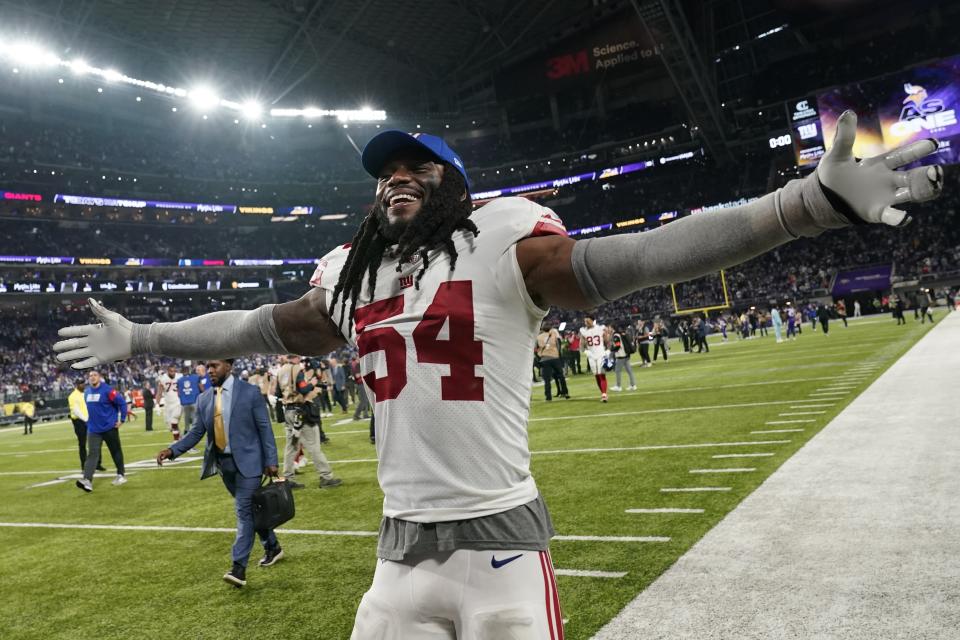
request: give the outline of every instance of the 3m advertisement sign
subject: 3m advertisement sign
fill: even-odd
[[[521,97],[535,91],[552,92],[578,84],[597,81],[601,77],[616,77],[648,69],[662,72],[662,66],[658,59],[660,50],[646,35],[638,17],[631,11],[626,11],[601,24],[589,33],[575,35],[559,43],[546,53],[535,56],[504,70],[496,81],[498,95],[505,97]]]

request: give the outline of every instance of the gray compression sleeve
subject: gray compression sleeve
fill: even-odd
[[[289,353],[278,335],[273,317],[274,304],[268,304],[253,310],[243,311],[238,310],[214,312],[179,322],[168,323],[134,324],[132,332],[132,354],[154,354],[180,358],[215,359],[257,354],[284,354]]]
[[[614,300],[645,287],[685,281],[743,262],[788,241],[802,236],[813,237],[827,229],[849,226],[850,221],[831,207],[815,173],[803,179],[792,180],[782,188],[755,201],[733,208],[692,215],[647,232],[580,240],[574,246],[571,260],[580,288],[591,304],[597,305]]]

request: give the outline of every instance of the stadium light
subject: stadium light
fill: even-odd
[[[57,64],[59,60],[54,54],[33,43],[27,42],[17,42],[6,49],[6,55],[14,61],[25,67],[50,66]]]
[[[91,67],[85,60],[81,59],[76,59],[68,63],[68,65],[72,71],[78,75],[82,75],[90,71]]]
[[[0,57],[8,60],[13,73],[19,73],[21,68],[46,66],[69,68],[75,76],[89,75],[109,82],[131,86],[178,98],[186,98],[196,108],[205,113],[219,106],[238,113],[251,120],[261,118],[266,114],[264,107],[251,100],[243,103],[222,99],[209,87],[199,86],[189,90],[152,81],[130,77],[115,69],[106,69],[94,66],[81,58],[70,60],[63,59],[39,44],[28,40],[14,41],[0,37]],[[386,111],[373,109],[365,104],[358,110],[323,109],[312,106],[301,109],[276,108],[269,111],[271,117],[300,117],[307,118],[334,117],[342,123],[353,122],[381,122],[386,120]]]
[[[200,110],[209,110],[219,105],[220,101],[219,97],[210,89],[206,87],[197,87],[189,92],[187,96],[193,105]]]
[[[241,111],[244,117],[249,120],[256,120],[260,118],[263,112],[262,106],[257,102],[253,100],[245,101],[241,106]]]

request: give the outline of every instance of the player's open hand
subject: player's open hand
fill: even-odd
[[[853,157],[853,146],[857,131],[857,115],[848,109],[838,120],[833,146],[821,159],[817,172],[821,184],[838,195],[861,220],[872,223],[883,223],[894,226],[904,225],[911,219],[906,212],[893,206],[911,202],[922,202],[939,197],[943,187],[943,169],[939,166],[926,166],[903,171],[897,169],[929,155],[937,150],[938,142],[931,138],[907,144],[887,153],[869,158],[861,159]]]
[[[58,335],[63,338],[69,338],[55,343],[53,347],[59,362],[73,362],[72,368],[79,370],[130,358],[132,351],[132,334],[133,324],[117,312],[110,311],[93,299],[88,299],[89,304],[96,317],[100,320],[100,324],[69,326],[59,330]]]

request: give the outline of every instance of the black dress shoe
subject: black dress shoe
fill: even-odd
[[[238,588],[244,587],[246,583],[245,576],[245,567],[237,563],[234,563],[232,569],[222,576],[224,581]]]
[[[272,549],[266,549],[264,557],[259,562],[259,567],[267,567],[271,566],[284,557],[282,547],[278,546]]]
[[[291,489],[300,489],[304,488],[305,485],[301,483],[295,481],[290,478],[286,478],[286,482],[288,482]]]

